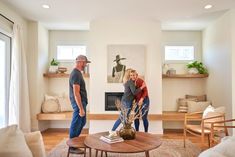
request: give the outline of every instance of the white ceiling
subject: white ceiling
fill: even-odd
[[[117,18],[140,19],[145,19],[160,20],[162,23],[162,28],[166,30],[200,30],[204,28],[212,21],[219,17],[226,11],[235,7],[235,0],[1,0],[16,10],[26,18],[32,20],[40,21],[42,23],[49,29],[89,29],[89,22],[96,19],[113,19]],[[208,10],[203,9],[206,4],[212,4],[214,7]],[[49,4],[51,8],[49,9],[43,9],[41,4]]]

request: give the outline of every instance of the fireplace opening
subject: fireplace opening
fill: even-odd
[[[122,92],[105,92],[105,111],[116,111],[118,110],[115,105],[115,100],[119,99],[120,101],[124,93]]]

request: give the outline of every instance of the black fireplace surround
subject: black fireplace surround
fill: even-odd
[[[116,111],[118,110],[115,105],[115,100],[117,99],[121,100],[122,97],[124,93],[122,92],[105,92],[105,111]]]

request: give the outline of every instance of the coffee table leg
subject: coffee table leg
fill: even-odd
[[[105,156],[108,157],[107,152],[105,152]]]
[[[91,155],[91,148],[89,148],[89,157],[91,157],[92,153]]]
[[[101,157],[103,157],[103,151],[101,151]]]
[[[146,157],[149,157],[149,151],[146,151],[145,154]]]
[[[96,157],[98,157],[98,150],[96,150]]]
[[[70,146],[68,149],[67,157],[69,157],[70,151]]]
[[[86,148],[84,148],[84,157],[86,157]]]

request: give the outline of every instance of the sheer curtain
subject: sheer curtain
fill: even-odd
[[[21,29],[19,25],[18,24],[14,24],[13,29],[12,47],[11,66],[11,75],[10,86],[9,107],[9,125],[12,124],[18,124],[21,130],[25,132],[29,132],[31,131],[30,120],[30,111],[29,98],[28,87],[27,68],[26,59],[23,40],[22,34],[23,34]]]

